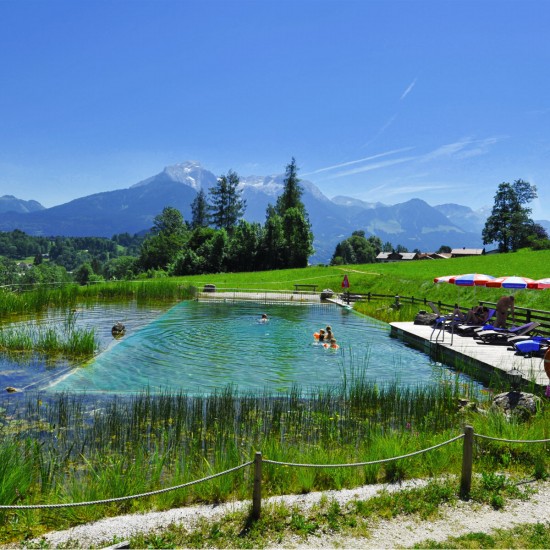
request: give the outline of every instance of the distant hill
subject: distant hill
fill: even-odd
[[[481,234],[487,218],[491,214],[491,209],[487,207],[475,211],[468,207],[450,203],[435,206],[433,207],[444,215],[452,222],[466,231],[472,231]]]
[[[188,221],[191,217],[191,204],[199,189],[207,190],[216,184],[217,176],[196,162],[187,162],[167,167],[160,173],[135,184],[128,188],[90,195],[50,208],[38,208],[33,211],[6,211],[0,218],[0,231],[19,229],[31,235],[97,236],[110,237],[118,233],[128,232],[132,234],[148,230],[152,227],[154,218],[167,206],[176,207]],[[470,209],[456,205],[441,205],[434,208],[418,198],[394,206],[366,202],[342,196],[329,199],[311,181],[303,180],[304,193],[302,198],[308,212],[313,229],[315,253],[309,261],[313,263],[328,263],[338,242],[348,237],[356,230],[364,230],[367,236],[376,235],[394,245],[400,244],[412,250],[433,251],[444,245],[455,247],[481,247],[481,234],[475,213]],[[244,219],[264,223],[267,205],[274,204],[283,187],[283,175],[267,176],[240,176],[244,197],[248,201]]]
[[[39,211],[46,209],[39,202],[32,200],[27,201],[19,199],[12,195],[5,195],[0,197],[0,213],[12,212],[19,213],[26,213]]]

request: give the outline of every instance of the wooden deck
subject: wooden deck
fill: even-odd
[[[543,358],[538,357],[528,358],[517,355],[505,345],[495,345],[483,344],[471,337],[466,337],[454,334],[451,342],[451,334],[447,332],[444,333],[436,330],[432,335],[433,328],[429,326],[416,325],[411,322],[396,322],[391,324],[391,335],[403,341],[448,365],[456,365],[458,369],[467,371],[477,378],[487,380],[496,373],[504,375],[513,368],[520,371],[524,380],[545,388],[550,382],[543,366]]]

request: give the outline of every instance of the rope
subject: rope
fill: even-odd
[[[477,437],[484,439],[503,442],[512,443],[541,443],[550,442],[550,439],[534,440],[515,440],[498,438],[479,434],[475,433],[474,435]]]
[[[301,467],[324,468],[347,467],[353,467],[377,464],[394,461],[400,459],[412,457],[438,448],[463,438],[465,434],[462,434],[447,441],[425,449],[404,455],[390,458],[358,463],[344,464],[312,464],[290,463],[276,461],[265,459],[262,462],[273,464],[286,466]]]
[[[56,504],[28,505],[0,505],[0,509],[10,509],[14,510],[29,509],[52,509],[68,507],[77,507],[91,505],[104,504],[123,501],[137,498],[141,498],[164,493],[190,486],[216,478],[226,474],[231,473],[251,465],[254,461],[250,461],[243,464],[225,471],[214,474],[201,479],[189,482],[172,487],[130,496],[118,497],[107,499],[85,502],[74,503]]]

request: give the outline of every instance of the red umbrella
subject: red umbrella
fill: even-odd
[[[533,289],[543,289],[550,288],[550,278],[544,278],[542,279],[536,280],[532,283],[528,283],[528,288]]]
[[[524,289],[528,287],[528,285],[535,282],[534,280],[526,277],[512,276],[506,276],[502,277],[499,277],[491,281],[487,282],[486,287],[496,288],[519,289]]]
[[[450,283],[460,286],[486,286],[491,281],[495,279],[493,276],[484,274],[473,273],[471,274],[467,274],[454,277],[449,280]]]

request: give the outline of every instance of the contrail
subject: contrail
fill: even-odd
[[[410,150],[414,147],[407,147],[405,148],[397,149],[363,158],[322,168],[320,169],[303,174],[303,176],[306,176],[323,172],[327,171],[368,161],[394,154],[399,153]]]
[[[415,78],[412,82],[402,94],[400,98],[401,101],[411,92],[415,85],[417,81],[417,78]]]

